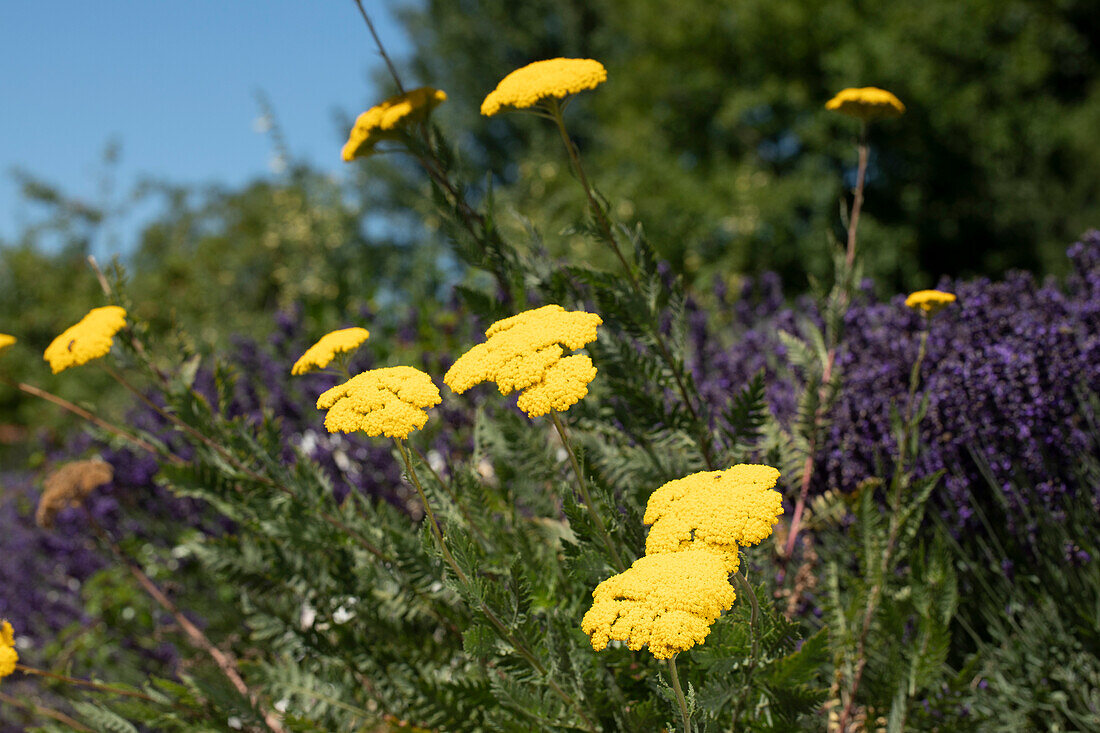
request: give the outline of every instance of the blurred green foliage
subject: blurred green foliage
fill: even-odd
[[[690,276],[778,270],[794,286],[830,271],[823,239],[841,233],[840,202],[854,175],[857,122],[823,110],[824,102],[843,87],[874,85],[894,91],[909,108],[903,117],[874,127],[866,206],[859,231],[867,272],[888,288],[928,287],[941,274],[965,276],[1021,267],[1046,274],[1062,267],[1064,245],[1100,221],[1100,84],[1100,17],[1092,0],[935,0],[895,3],[788,0],[746,0],[714,3],[703,0],[478,0],[411,2],[402,14],[415,48],[411,65],[417,81],[446,89],[450,100],[437,111],[446,128],[465,131],[461,144],[496,174],[496,197],[547,234],[567,228],[580,198],[549,127],[518,116],[479,117],[479,103],[506,73],[533,60],[557,56],[596,57],[608,67],[608,82],[577,100],[569,119],[596,182],[621,220],[641,219],[658,251]],[[578,235],[548,242],[553,251],[600,259]]]
[[[318,335],[360,317],[364,308],[377,309],[396,301],[429,305],[444,294],[440,245],[409,236],[399,221],[385,217],[385,211],[403,200],[376,184],[351,190],[329,177],[297,164],[276,179],[255,181],[239,189],[200,189],[144,183],[130,196],[159,205],[157,216],[142,229],[132,249],[121,261],[128,274],[127,290],[133,316],[148,326],[153,337],[181,339],[186,350],[207,353],[228,346],[234,334],[262,340],[273,328],[277,311],[298,306]],[[125,400],[110,399],[119,386],[93,365],[74,374],[52,375],[40,355],[53,338],[92,308],[107,302],[87,258],[107,236],[118,212],[72,199],[61,189],[27,176],[22,181],[24,198],[39,212],[36,223],[25,228],[15,243],[0,243],[0,332],[16,335],[20,342],[3,354],[2,375],[32,384],[80,404],[94,401],[99,411],[116,418]],[[8,425],[0,443],[19,441],[21,428],[71,426],[71,417],[8,386],[0,386],[0,425]]]

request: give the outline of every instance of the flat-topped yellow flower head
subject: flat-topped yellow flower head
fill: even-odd
[[[0,333],[0,352],[2,352],[12,345],[16,343],[17,339],[13,336],[6,334]]]
[[[390,98],[360,114],[356,121],[342,150],[342,159],[348,161],[373,154],[378,141],[399,139],[402,131],[409,125],[425,120],[433,109],[446,100],[447,96],[443,91],[429,87],[421,87]]]
[[[480,108],[483,115],[492,116],[505,108],[522,109],[531,107],[546,99],[554,98],[561,99],[578,92],[593,89],[607,79],[606,68],[600,62],[590,59],[556,58],[531,63],[508,74],[484,100]]]
[[[352,352],[370,337],[369,330],[359,327],[354,327],[330,332],[324,336],[301,356],[293,366],[291,371],[292,375],[301,375],[315,370],[324,368],[340,353]]]
[[[12,626],[7,620],[3,620],[0,624],[0,679],[10,675],[15,671],[15,667],[19,658],[17,653],[14,648],[15,643],[14,638],[14,632]]]
[[[412,430],[421,429],[427,420],[426,409],[439,404],[442,400],[438,389],[426,373],[412,367],[398,366],[369,370],[322,393],[317,401],[317,408],[328,410],[324,425],[328,431],[349,433],[361,431],[370,436],[384,436],[405,439]]]
[[[485,332],[487,340],[475,346],[457,360],[443,377],[446,384],[459,395],[480,382],[493,381],[504,396],[518,390],[522,392],[518,405],[532,417],[546,414],[551,410],[564,411],[586,395],[589,382],[596,376],[596,370],[588,356],[580,355],[563,356],[565,349],[576,350],[595,340],[602,320],[598,315],[581,311],[566,311],[559,305],[549,305],[521,313],[494,323]]]
[[[841,91],[826,103],[826,109],[834,111],[866,121],[897,117],[905,112],[905,106],[895,95],[888,91],[874,87],[848,88]]]
[[[728,572],[735,572],[739,566],[739,548],[757,543],[768,537],[782,512],[782,495],[773,489],[780,475],[776,469],[763,465],[740,464],[726,470],[701,472],[668,482],[657,489],[649,499],[643,521],[647,525],[652,525],[646,543],[646,554],[676,553],[691,549],[711,551],[722,560]]]
[[[656,659],[665,659],[705,641],[711,626],[734,603],[735,595],[722,560],[706,550],[688,550],[683,552],[642,556],[627,570],[600,583],[593,592],[593,604],[582,620],[581,629],[590,636],[593,650],[604,650],[610,640],[623,641],[634,652],[646,646]]]
[[[126,310],[117,306],[106,306],[92,309],[82,320],[67,329],[54,339],[44,352],[44,358],[50,365],[54,374],[70,367],[81,365],[108,354],[113,343],[113,336],[126,325]]]
[[[921,290],[911,294],[906,298],[905,305],[910,308],[921,311],[926,317],[931,317],[958,299],[954,294],[936,290]]]

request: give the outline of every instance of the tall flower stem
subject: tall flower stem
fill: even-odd
[[[680,683],[675,660],[676,654],[668,659],[668,665],[672,686],[676,694],[677,700],[681,714],[684,733],[691,733],[690,719],[687,704],[683,690]]]
[[[485,602],[479,600],[479,608],[500,636],[509,643],[528,664],[544,677],[551,688],[564,702],[575,710],[584,722],[586,728],[594,733],[595,727],[578,702],[561,687],[550,675],[548,670],[525,644],[515,636]],[[412,463],[409,451],[402,440],[394,438],[394,443],[403,460],[410,480],[416,489],[422,502],[436,542],[445,561],[463,585],[469,585],[470,579],[455,560],[445,543],[443,535]]]
[[[577,480],[580,493],[585,502],[587,510],[596,525],[616,567],[621,573],[626,567],[611,537],[604,520],[595,507],[578,461],[567,436],[565,428],[557,412],[552,410],[550,415],[565,448]]]
[[[547,104],[547,109],[559,132],[576,176],[584,191],[589,207],[603,234],[621,263],[631,283],[633,290],[641,297],[641,287],[632,267],[622,253],[610,222],[585,173],[578,148],[569,135],[564,122],[561,105],[556,98],[551,98]],[[679,366],[674,360],[656,323],[650,322],[647,325],[658,351],[672,373],[684,404],[694,421],[698,422],[700,418],[695,404],[689,394]],[[715,466],[710,440],[704,425],[698,440],[698,444],[708,469],[714,470]]]
[[[857,229],[863,202],[869,152],[868,139],[868,123],[862,120],[858,144],[857,180],[853,195],[853,204],[848,220],[844,271],[837,274],[838,291],[836,295],[842,309],[846,311],[849,300],[857,248]],[[824,415],[820,407],[814,417],[814,432],[811,436],[803,468],[799,494],[793,514],[784,554],[786,560],[790,560],[795,547],[814,470],[814,456],[818,447],[817,441]],[[823,369],[820,388],[823,397],[830,384],[836,355],[838,336],[834,336],[834,343],[830,344]]]
[[[854,265],[856,252],[856,234],[864,197],[864,190],[866,170],[868,161],[868,123],[862,120],[858,145],[858,161],[856,186],[854,190],[852,210],[850,214],[847,235],[846,264],[849,272]]]
[[[748,598],[751,608],[750,622],[751,638],[751,664],[755,665],[759,654],[760,626],[760,609],[758,599],[751,585],[741,572],[736,572],[733,577],[741,593]]]
[[[598,224],[605,238],[622,265],[625,272],[630,280],[635,291],[640,291],[640,286],[633,269],[623,255],[606,214],[597,200],[581,163],[579,151],[567,132],[562,114],[561,106],[557,99],[552,97],[548,103],[548,110],[559,132],[568,155],[573,169],[585,193],[589,207]]]

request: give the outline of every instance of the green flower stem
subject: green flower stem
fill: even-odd
[[[850,272],[854,264],[856,251],[856,233],[864,196],[865,177],[868,160],[868,125],[867,121],[862,121],[858,146],[858,160],[857,179],[847,234],[846,266]]]
[[[868,122],[862,121],[858,145],[858,162],[856,187],[853,192],[853,206],[848,219],[845,270],[836,277],[841,287],[837,296],[845,310],[849,299],[857,247],[857,228],[864,198],[864,192],[869,150],[868,143]],[[793,514],[784,553],[784,563],[789,561],[794,551],[814,470],[814,457],[817,447],[817,434],[825,416],[820,409],[814,416],[814,432],[810,437],[809,446],[803,468],[799,495]],[[824,367],[820,389],[824,392],[830,382],[836,354],[836,344],[829,346]]]
[[[751,647],[751,663],[754,667],[758,659],[759,652],[760,626],[760,609],[758,599],[751,585],[741,572],[736,572],[733,577],[736,584],[743,595],[747,596],[751,607],[750,625]]]
[[[626,567],[611,537],[603,518],[597,511],[587,487],[582,471],[566,434],[565,428],[558,415],[557,411],[551,410],[550,415],[569,457],[574,472],[577,479],[581,495],[585,502],[587,510],[596,525],[616,567],[619,572],[625,571]]]
[[[479,526],[474,522],[467,509],[464,503],[460,502],[450,482],[444,480],[442,476],[434,469],[428,459],[416,446],[409,444],[408,447],[413,451],[430,473],[440,487],[443,488],[454,505],[458,507],[470,529],[477,535],[483,545],[487,545],[488,541]]]
[[[551,98],[547,104],[550,118],[554,121],[570,159],[574,171],[585,193],[589,206],[603,233],[622,265],[631,282],[633,289],[639,296],[643,296],[640,284],[632,268],[623,255],[606,214],[597,199],[582,166],[579,151],[567,132],[562,114],[562,107],[556,98]],[[651,335],[662,358],[668,366],[676,382],[684,404],[695,422],[699,422],[699,415],[695,405],[689,394],[681,372],[655,323],[647,322]],[[715,465],[709,438],[704,425],[697,441],[708,470],[713,470]]]
[[[556,98],[551,97],[548,106],[550,114],[556,125],[566,149],[574,171],[585,192],[589,206],[612,250],[620,261],[635,290],[640,292],[640,286],[633,269],[623,255],[606,214],[596,198],[582,166],[579,151],[567,132],[562,114],[561,106]]]
[[[691,733],[690,718],[684,693],[679,680],[675,661],[676,655],[674,655],[668,659],[668,665],[673,688],[676,694],[677,700],[680,710],[684,731],[684,733]]]
[[[584,722],[588,730],[595,732],[595,727],[578,702],[563,689],[549,674],[548,670],[520,640],[516,637],[487,605],[484,601],[479,601],[480,610],[494,627],[500,637],[505,640],[540,674],[546,679],[547,683],[556,694],[576,711]],[[425,512],[433,530],[433,535],[444,559],[461,583],[468,586],[470,582],[469,578],[457,563],[446,545],[433,511],[413,466],[410,455],[403,440],[394,438],[394,442],[404,462],[410,479],[414,485],[425,508]]]

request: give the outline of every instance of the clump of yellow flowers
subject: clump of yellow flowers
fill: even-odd
[[[421,87],[389,98],[359,115],[342,150],[342,159],[348,161],[373,154],[378,143],[385,140],[397,140],[407,126],[425,120],[433,109],[446,100],[446,95],[443,91],[429,87]]]
[[[366,328],[354,327],[334,331],[327,334],[312,346],[296,361],[291,370],[292,375],[301,375],[317,369],[323,369],[331,363],[338,353],[345,353],[353,351],[370,337],[370,333]]]
[[[921,311],[925,316],[930,317],[935,315],[941,310],[957,300],[954,294],[932,289],[913,292],[906,298],[905,305],[910,308]]]
[[[0,679],[10,675],[14,672],[19,658],[15,649],[14,632],[12,626],[6,619],[0,623]]]
[[[495,322],[485,331],[486,341],[473,347],[456,361],[444,376],[444,383],[459,395],[481,382],[494,381],[503,395],[521,390],[518,406],[532,418],[554,411],[564,411],[587,395],[587,387],[597,372],[589,357],[584,355],[564,356],[564,349],[576,350],[595,340],[602,320],[598,315],[582,311],[567,311],[559,305],[547,305]]]
[[[481,114],[492,117],[504,108],[525,109],[551,98],[560,99],[581,91],[593,89],[607,79],[606,68],[598,61],[591,59],[556,58],[531,63],[510,73],[500,81],[495,90],[486,97],[481,106]]]
[[[878,119],[897,117],[905,112],[905,106],[895,95],[886,90],[875,87],[865,87],[861,88],[848,88],[841,91],[826,103],[826,109],[839,112],[866,122]]]
[[[656,659],[666,659],[705,640],[713,623],[736,599],[728,577],[738,570],[740,547],[758,543],[769,536],[782,511],[782,496],[773,488],[781,474],[771,466],[739,464],[725,471],[699,472],[664,484],[650,496],[643,522],[652,526],[646,544],[646,554],[629,569],[600,583],[593,593],[594,603],[582,620],[582,630],[590,636],[594,650],[604,650],[610,640],[624,641],[632,651],[647,646]]]
[[[664,659],[705,640],[711,626],[723,612],[731,607],[736,595],[728,580],[728,573],[721,559],[710,551],[695,549],[673,554],[647,555],[640,558],[627,570],[600,583],[593,592],[594,603],[582,620],[582,629],[590,635],[593,650],[604,650],[611,639],[623,641],[635,652],[646,645],[655,658]]]
[[[0,351],[4,350],[17,342],[17,339],[13,336],[6,334],[0,333]]]
[[[426,373],[407,365],[368,370],[322,393],[317,401],[317,409],[329,410],[324,424],[328,431],[349,433],[361,431],[370,436],[384,435],[388,437],[405,439],[412,430],[421,429],[427,420],[426,409],[441,403],[439,390]]]
[[[646,554],[678,552],[697,547],[710,550],[723,559],[728,572],[737,572],[739,565],[739,548],[756,544],[768,537],[782,512],[782,495],[773,489],[779,477],[779,471],[769,466],[740,464],[724,471],[699,472],[664,484],[651,495],[642,521],[651,527],[646,543]]]
[[[54,339],[44,352],[44,358],[50,365],[54,374],[70,367],[81,365],[108,354],[113,344],[113,336],[126,325],[126,310],[118,306],[104,306],[93,309],[76,324],[67,329]]]

